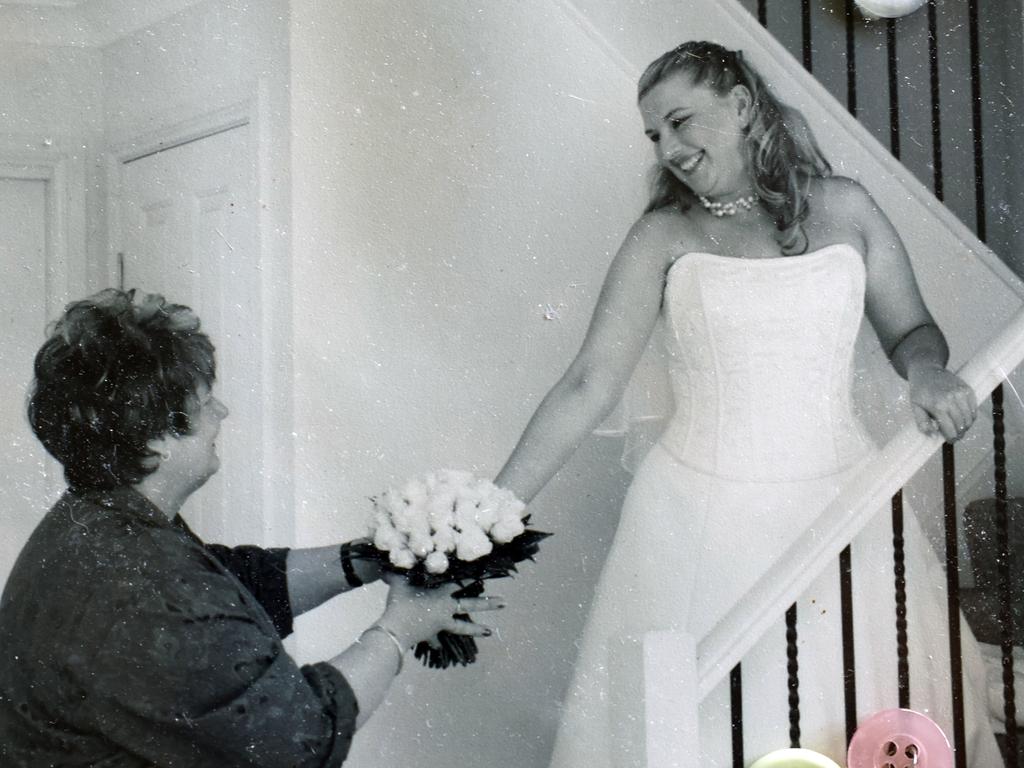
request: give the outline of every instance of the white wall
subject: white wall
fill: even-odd
[[[287,69],[287,61],[282,59],[283,25],[274,37],[264,34],[273,27],[275,14],[266,11],[256,12],[245,5],[224,0],[208,0],[112,42],[102,49],[104,75],[103,112],[108,145],[119,146],[155,130],[160,130],[189,118],[235,104],[252,96],[256,92],[258,80]],[[275,8],[284,9],[284,4],[276,3]]]
[[[3,55],[0,59],[0,88],[5,95],[1,114],[4,132],[28,135],[73,135],[98,132],[102,129],[100,63],[99,53],[93,49],[12,42],[3,42]]]
[[[439,467],[463,467],[494,476],[544,392],[562,372],[580,343],[607,264],[644,200],[644,172],[651,158],[634,105],[634,83],[551,2],[403,4],[367,1],[332,4],[301,0],[292,4],[293,171],[297,489],[300,540],[316,544],[362,533],[369,496],[408,476]],[[483,641],[482,661],[468,670],[409,672],[356,742],[350,765],[544,765],[586,604],[612,529],[624,481],[615,462],[616,440],[593,440],[534,504],[536,525],[558,533],[520,579],[490,587],[512,599],[509,609],[495,618],[500,636]],[[349,597],[299,627],[316,626],[317,640],[302,648],[307,658],[323,658],[375,617],[377,595],[360,603]],[[543,319],[550,303],[558,318]]]
[[[76,262],[75,277],[77,286],[92,273],[87,266],[98,260],[106,233],[96,214],[102,207],[101,166],[102,127],[101,92],[101,60],[97,51],[89,48],[4,41],[0,60],[0,93],[4,94],[0,108],[0,152],[12,159],[20,153],[65,158],[72,172],[67,182],[73,189],[74,199],[86,209],[71,212],[76,226],[69,233],[70,254]],[[40,327],[37,342],[41,344],[43,331]]]

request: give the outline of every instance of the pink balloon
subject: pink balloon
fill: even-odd
[[[923,714],[908,709],[893,709],[877,713],[859,726],[851,741],[848,754],[848,768],[953,768],[953,754],[948,740],[937,724]]]

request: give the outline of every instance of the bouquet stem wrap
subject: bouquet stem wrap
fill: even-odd
[[[413,479],[400,489],[391,489],[373,499],[374,509],[369,528],[372,541],[358,544],[351,551],[351,557],[377,561],[385,570],[404,575],[412,585],[428,589],[454,583],[462,588],[452,595],[457,599],[482,595],[485,580],[512,576],[520,562],[534,559],[541,541],[551,534],[528,529],[529,516],[524,514],[525,505],[510,492],[466,472],[443,470]],[[474,663],[478,649],[474,638],[443,631],[438,635],[436,648],[426,641],[419,642],[414,655],[429,667],[438,668]],[[469,615],[459,614],[455,618],[469,620]]]

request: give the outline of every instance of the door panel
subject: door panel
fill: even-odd
[[[183,513],[204,537],[222,542],[262,542],[261,474],[262,470],[262,395],[261,300],[255,161],[251,128],[245,125],[125,163],[122,167],[121,190],[122,243],[125,287],[164,295],[168,300],[193,307],[217,349],[218,379],[214,390],[231,410],[217,442],[222,461],[220,472],[195,494]]]

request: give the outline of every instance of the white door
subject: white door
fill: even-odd
[[[251,126],[244,125],[126,162],[120,166],[120,222],[124,288],[164,295],[167,300],[193,307],[216,348],[217,380],[214,391],[231,411],[217,440],[222,469],[192,499],[183,514],[202,536],[211,541],[263,543],[261,478],[263,467],[261,402],[263,390],[260,277],[255,143]]]
[[[48,305],[47,232],[48,180],[7,177],[0,175],[0,206],[5,222],[0,239],[0,263],[3,277],[0,292],[0,362],[0,439],[3,481],[0,487],[0,588],[4,583],[16,557],[32,530],[55,500],[59,469],[31,432],[25,413],[34,356],[45,337]]]

